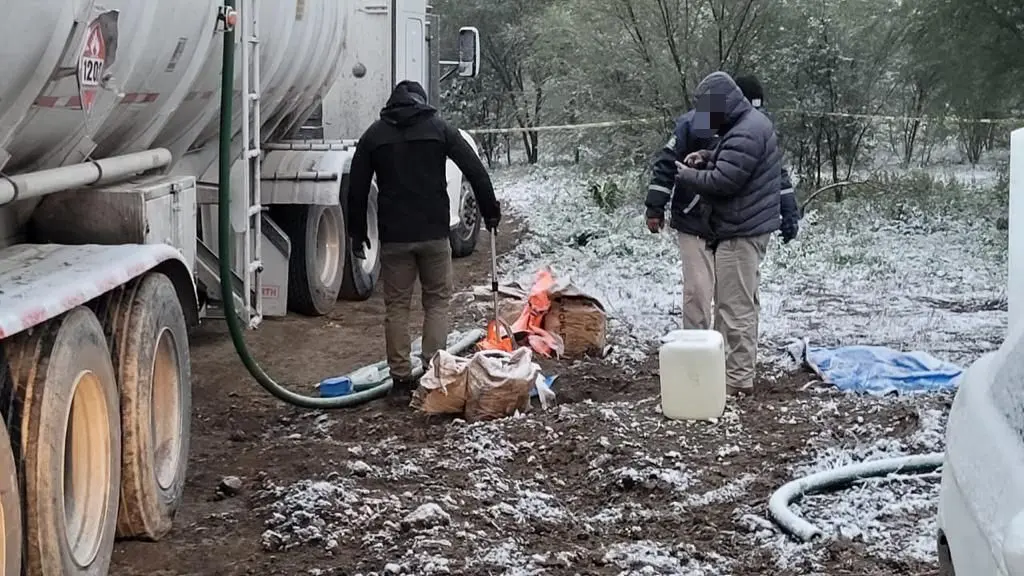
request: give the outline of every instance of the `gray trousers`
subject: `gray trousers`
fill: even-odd
[[[688,329],[717,329],[725,341],[727,386],[739,390],[748,390],[753,387],[755,378],[760,304],[759,299],[760,265],[764,258],[770,234],[746,238],[736,238],[720,242],[714,252],[707,249],[705,240],[696,236],[680,233],[678,239],[683,271],[683,328]]]
[[[449,303],[452,292],[452,274],[451,255],[449,239],[410,243],[385,243],[381,245],[381,279],[386,309],[385,328],[387,359],[391,375],[394,379],[409,379],[412,371],[411,352],[411,339],[409,334],[411,303],[416,280],[419,279],[422,289],[421,297],[424,310],[422,356],[426,362],[439,350],[445,348],[449,327]]]

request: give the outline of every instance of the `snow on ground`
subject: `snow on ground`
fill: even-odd
[[[552,264],[558,274],[569,275],[579,287],[600,300],[609,312],[609,329],[614,339],[618,358],[639,360],[646,357],[651,343],[680,324],[681,278],[676,245],[668,234],[654,236],[646,230],[641,213],[634,206],[609,215],[598,208],[585,190],[585,181],[562,169],[534,169],[512,168],[495,172],[495,187],[504,206],[526,222],[530,233],[501,259],[502,272],[510,279],[529,285],[536,270],[543,265]]]
[[[346,559],[346,574],[436,574],[489,573],[509,576],[581,573],[600,565],[622,575],[720,576],[774,565],[782,575],[828,572],[827,548],[820,543],[795,545],[767,520],[762,503],[780,481],[770,468],[771,463],[797,475],[866,460],[941,449],[941,402],[922,407],[918,398],[900,398],[883,407],[874,399],[829,393],[796,397],[779,405],[731,405],[717,422],[681,422],[662,419],[656,398],[624,402],[582,402],[499,421],[473,424],[457,421],[422,435],[380,437],[374,440],[338,438],[312,416],[292,424],[303,433],[282,436],[285,442],[326,442],[336,446],[335,473],[281,485],[266,477],[257,498],[267,523],[262,542],[268,551],[282,552],[305,544]],[[866,555],[884,560],[934,560],[935,481],[929,478],[897,478],[863,483],[846,492],[805,498],[798,511],[830,535],[864,543]],[[352,565],[353,550],[386,562]]]
[[[918,475],[894,475],[866,480],[839,492],[808,496],[791,507],[795,512],[822,530],[826,537],[863,543],[870,554],[879,558],[897,560],[906,558],[928,562],[936,561],[935,543],[939,477],[938,473]],[[809,443],[813,451],[812,457],[791,467],[792,477],[800,477],[857,463],[918,454],[939,453],[944,450],[945,413],[935,408],[918,410],[919,427],[907,437],[900,438],[892,428],[866,422],[862,416],[857,423],[843,428],[839,439],[834,429],[827,429]],[[766,529],[754,510],[743,511],[745,522],[752,528],[761,544],[776,552],[780,569],[820,560],[823,550],[816,544],[795,544],[774,529]],[[837,403],[823,402],[816,417],[825,423],[838,410]],[[892,401],[914,407],[915,398],[903,398]]]
[[[860,200],[855,193],[842,204],[817,199],[805,216],[798,240],[786,246],[774,238],[762,270],[762,339],[777,346],[796,336],[820,345],[879,344],[902,349],[922,349],[954,362],[967,362],[998,346],[1005,328],[1006,234],[997,230],[993,219],[962,213],[962,203],[945,204],[937,197],[934,211],[901,200],[898,188],[890,198]],[[601,211],[587,193],[585,181],[566,168],[510,168],[496,172],[496,187],[504,204],[528,223],[531,234],[502,260],[503,271],[512,279],[527,283],[540,266],[550,263],[604,303],[610,311],[609,328],[615,338],[618,359],[642,359],[659,336],[680,325],[681,275],[673,233],[653,235],[646,230],[638,193],[628,205],[611,213]]]
[[[712,576],[773,564],[780,574],[828,573],[829,549],[821,543],[795,544],[767,519],[763,503],[773,488],[794,477],[866,460],[942,451],[946,395],[879,399],[808,390],[806,394],[753,402],[742,409],[731,401],[724,417],[713,423],[672,422],[660,416],[656,395],[627,402],[564,404],[551,413],[531,413],[501,421],[471,425],[458,421],[421,439],[389,437],[369,442],[334,439],[328,416],[320,416],[284,441],[335,443],[348,457],[327,477],[280,485],[264,478],[265,548],[277,551],[308,544],[343,554],[389,558],[386,565],[361,564],[349,570],[370,574],[455,574],[473,571],[519,576],[605,567],[621,574],[681,574]],[[870,343],[925,350],[963,364],[998,345],[1005,326],[1005,239],[990,218],[964,212],[964,204],[936,197],[934,209],[902,198],[897,188],[891,200],[852,197],[843,203],[817,202],[803,221],[800,240],[784,247],[774,240],[763,268],[762,335],[767,356],[793,336],[824,345]],[[659,337],[679,325],[681,283],[676,244],[670,234],[651,235],[646,229],[638,199],[611,213],[599,209],[585,188],[586,180],[563,168],[514,168],[495,171],[495,184],[504,206],[530,231],[500,262],[505,279],[529,284],[538,267],[551,264],[605,304],[617,363],[644,360]],[[860,544],[859,553],[886,561],[935,563],[936,478],[899,476],[860,483],[847,491],[804,498],[795,509],[833,539]]]
[[[364,548],[388,552],[400,536],[412,534],[413,544],[400,550],[385,574],[454,574],[480,566],[510,576],[544,573],[547,566],[573,566],[593,554],[584,543],[552,537],[550,549],[540,552],[528,549],[521,536],[541,529],[545,532],[578,531],[609,538],[597,550],[601,564],[620,567],[623,574],[682,574],[720,576],[731,561],[684,544],[637,540],[630,535],[641,532],[638,523],[676,519],[682,509],[735,501],[751,479],[746,475],[720,485],[716,478],[704,479],[700,471],[689,469],[679,451],[662,452],[665,437],[681,451],[688,449],[687,431],[708,426],[691,423],[664,423],[652,400],[640,402],[592,403],[561,406],[555,414],[474,424],[457,421],[421,446],[410,446],[394,438],[345,445],[349,458],[339,468],[346,471],[282,486],[265,477],[260,498],[267,521],[262,543],[267,550],[282,551],[309,544],[334,552],[343,540]],[[631,492],[665,495],[656,502],[605,506],[604,501]],[[734,411],[725,418],[724,436],[746,444],[749,440]],[[291,436],[296,443],[328,432],[320,423],[310,422],[311,431]],[[564,460],[565,446],[579,442],[582,454],[578,462]],[[469,556],[456,552],[468,547],[477,552]],[[328,434],[318,440],[335,442]]]
[[[768,356],[774,355],[773,348],[796,336],[820,345],[879,344],[901,349],[920,349],[963,365],[1000,345],[1006,324],[1006,239],[989,207],[959,198],[903,198],[896,187],[886,195],[850,195],[844,203],[818,200],[803,218],[800,239],[786,246],[774,239],[763,267],[761,336]],[[541,265],[557,262],[559,271],[572,277],[580,287],[602,300],[610,310],[610,326],[619,360],[642,358],[661,334],[678,327],[681,295],[678,256],[672,234],[651,235],[645,228],[639,197],[612,213],[600,210],[589,196],[584,180],[565,168],[510,168],[497,174],[497,187],[505,204],[527,222],[531,235],[503,260],[503,269],[513,278],[524,282]],[[934,561],[935,514],[938,484],[934,477],[887,479],[866,483],[850,491],[808,498],[799,509],[828,534],[863,542],[874,555]],[[894,441],[886,430],[846,429],[858,442],[848,447],[828,434],[812,460],[791,472],[802,475],[866,459],[942,451],[944,413],[933,409],[921,415],[924,428],[909,442]],[[959,185],[962,194],[978,194],[997,180],[994,170],[945,166],[925,171],[929,178]],[[793,545],[775,531],[762,529],[784,565],[794,558],[808,558],[816,548]]]

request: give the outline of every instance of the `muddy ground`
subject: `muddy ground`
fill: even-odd
[[[832,544],[812,561],[780,564],[770,542],[776,537],[764,520],[769,493],[790,478],[789,466],[806,458],[829,429],[838,445],[848,441],[842,430],[867,426],[897,439],[910,437],[918,428],[919,411],[902,402],[868,404],[857,398],[804,390],[805,374],[762,380],[757,397],[731,400],[725,417],[713,424],[667,422],[658,415],[656,363],[626,370],[591,361],[545,365],[549,373],[560,374],[556,385],[561,407],[498,423],[435,422],[377,402],[347,411],[321,414],[286,407],[259,389],[240,364],[221,326],[211,321],[192,337],[194,408],[191,456],[185,502],[172,533],[164,542],[118,544],[112,575],[480,574],[808,574],[930,574],[935,568],[926,562],[878,558],[858,542]],[[328,318],[271,320],[247,339],[256,356],[272,376],[312,393],[311,383],[383,358],[383,304],[379,295],[364,303],[341,302]],[[456,263],[456,284],[463,289],[484,283],[490,270],[486,249]],[[487,304],[466,305],[470,298],[458,297],[457,322],[464,327],[483,321]],[[226,498],[217,488],[228,475],[242,478],[242,491]],[[944,399],[931,401],[941,410]]]

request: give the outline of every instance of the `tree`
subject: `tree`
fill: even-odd
[[[1024,6],[1014,0],[917,0],[911,18],[914,31],[913,57],[918,68],[927,72],[934,81],[934,87],[944,105],[945,111],[957,117],[958,140],[965,157],[975,165],[993,138],[993,125],[982,120],[1004,115],[1005,111],[1020,107],[1022,100],[1021,91],[1015,87],[1024,79],[1024,61],[1018,56],[1024,48]]]
[[[904,165],[929,156],[932,146],[952,126],[966,157],[974,161],[999,138],[999,132],[978,119],[1009,114],[1024,105],[1024,60],[1016,56],[1024,51],[1024,3],[1013,0],[658,0],[437,0],[448,21],[480,27],[484,60],[482,77],[470,86],[451,91],[449,105],[477,126],[515,126],[529,162],[540,160],[538,125],[636,119],[636,123],[604,132],[556,132],[545,140],[559,151],[584,149],[603,161],[643,162],[662,145],[675,117],[690,107],[694,87],[708,72],[753,73],[762,78],[791,162],[806,181],[816,184],[846,180],[877,143],[888,143]],[[509,143],[508,136],[486,137],[485,153],[493,162],[494,152]],[[878,114],[899,117],[882,125]]]
[[[539,132],[528,130],[539,125],[544,107],[547,86],[555,76],[559,63],[537,57],[535,50],[545,32],[544,20],[555,0],[504,0],[497,2],[486,0],[448,0],[438,4],[438,8],[444,12],[450,21],[474,25],[480,30],[483,71],[481,81],[483,85],[497,85],[502,90],[498,95],[505,100],[502,105],[519,128],[524,129],[521,135],[528,161],[533,164],[538,160]]]

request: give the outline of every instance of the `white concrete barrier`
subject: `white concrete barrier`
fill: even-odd
[[[1009,186],[1009,244],[1008,299],[1009,333],[1013,333],[1018,324],[1024,321],[1024,128],[1013,131],[1011,138],[1011,144]]]

